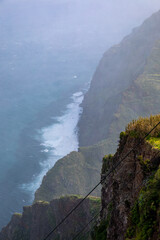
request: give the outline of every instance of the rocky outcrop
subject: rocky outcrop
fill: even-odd
[[[81,197],[77,196],[70,196],[57,199],[50,202],[43,202],[45,201],[38,202],[31,206],[27,206],[23,208],[23,214],[14,214],[9,224],[4,228],[2,230],[0,234],[0,240],[37,240],[44,239],[48,234],[67,214],[76,205],[81,201]],[[71,239],[84,228],[84,227],[96,214],[100,209],[100,198],[90,197],[68,218],[66,222],[53,233],[48,239],[70,240]],[[88,226],[86,230],[88,234],[84,234],[84,239],[90,239],[89,232],[92,226]]]
[[[86,147],[80,148],[78,152],[73,152],[69,154],[63,158],[58,161],[55,165],[46,175],[43,179],[42,183],[40,187],[35,194],[35,201],[42,200],[49,201],[60,196],[68,194],[75,194],[86,195],[97,183],[100,179],[100,171],[102,163],[102,159],[106,152],[106,148],[108,147],[108,143],[109,142],[105,141],[100,142],[100,143],[90,147]],[[94,196],[100,196],[101,190],[99,186],[93,193]],[[112,147],[110,142],[109,145]]]
[[[117,141],[119,133],[124,130],[126,124],[130,121],[140,116],[147,116],[159,113],[160,91],[160,12],[157,12],[147,20],[138,28],[134,29],[132,33],[123,40],[120,44],[113,47],[105,53],[98,67],[94,76],[89,90],[84,99],[83,105],[83,112],[79,124],[79,134],[80,146],[85,146],[80,148],[78,152],[74,152],[57,162],[54,167],[50,170],[44,178],[42,183],[35,196],[35,200],[50,200],[64,194],[79,194],[84,195],[99,181],[99,177],[101,166],[101,159],[106,154],[115,152],[117,147]],[[97,196],[100,195],[100,188],[93,193]],[[90,144],[94,144],[93,146],[85,147]],[[88,186],[88,178],[90,181],[90,186]]]
[[[104,180],[102,187],[102,209],[100,217],[100,221],[95,230],[93,237],[94,240],[98,240],[100,234],[104,234],[102,239],[116,240],[133,239],[145,239],[143,240],[154,239],[153,236],[157,232],[156,217],[152,219],[152,213],[148,212],[149,216],[147,216],[147,206],[149,209],[149,203],[145,206],[146,199],[152,199],[152,189],[154,189],[153,200],[147,200],[153,208],[155,216],[159,213],[160,201],[159,187],[160,181],[160,175],[158,174],[156,180],[158,182],[152,181],[152,188],[147,190],[149,192],[146,194],[143,188],[143,194],[139,195],[140,191],[147,183],[149,177],[153,177],[158,170],[160,163],[160,140],[159,136],[160,128],[153,138],[148,136],[148,140],[141,140],[141,133],[139,136],[139,132],[143,125],[143,120],[138,121],[133,123],[134,127],[128,126],[133,129],[125,132],[127,133],[121,133],[120,138],[119,148],[114,156],[107,156],[103,158],[102,179],[109,172],[112,170],[113,166],[119,166]],[[139,196],[141,200],[136,204],[140,204],[142,209],[143,201],[145,202],[142,210],[137,210],[137,214],[136,216],[138,220],[135,220],[135,216],[132,217],[132,214],[135,215],[135,204]],[[122,162],[121,160],[136,146],[137,146]],[[143,210],[145,213],[142,224],[141,222],[141,213],[143,216]],[[136,125],[140,123],[140,129],[136,131]],[[132,228],[129,229],[127,234],[127,230],[130,224]],[[144,226],[146,227],[143,233],[141,232]],[[139,234],[139,238],[133,238],[138,234]],[[153,220],[148,224],[148,219]],[[134,223],[130,220],[134,218]],[[139,230],[140,224],[141,224],[143,225]],[[146,125],[146,130],[147,132],[148,125]],[[156,203],[158,205],[154,205],[154,200]],[[155,126],[153,122],[151,126]],[[160,121],[160,116],[157,117]],[[156,191],[158,194],[154,195]],[[157,145],[154,144],[158,141]],[[146,234],[150,231],[149,235]],[[143,200],[142,196],[145,196]],[[155,226],[155,232],[153,230]],[[153,228],[151,233],[151,228]],[[139,205],[138,209],[140,209]],[[137,222],[137,229],[136,227]]]

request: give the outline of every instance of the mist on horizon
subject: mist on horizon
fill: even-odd
[[[130,33],[131,29],[141,24],[149,16],[160,9],[160,2],[157,0],[139,0],[135,1],[119,0],[112,1],[112,0],[105,1],[91,0],[84,1],[80,0],[39,0],[22,0],[24,1],[16,0],[4,0],[0,2],[0,27],[1,35],[0,42],[29,41],[39,42],[45,44],[50,44],[60,49],[70,44],[86,48],[87,47],[99,47],[104,50],[109,46],[121,40],[126,34]]]
[[[0,0],[0,101],[0,154],[1,158],[0,163],[0,194],[1,198],[0,213],[0,228],[8,222],[13,212],[19,212],[24,204],[31,204],[31,194],[19,187],[24,185],[34,183],[35,177],[41,173],[43,163],[48,160],[48,156],[50,149],[46,150],[42,143],[42,137],[40,133],[43,128],[52,125],[57,117],[62,116],[74,93],[87,89],[100,59],[104,52],[112,45],[117,43],[125,36],[152,14],[160,9],[160,0],[138,0],[134,1],[122,0],[29,0]],[[61,137],[62,130],[56,134]]]

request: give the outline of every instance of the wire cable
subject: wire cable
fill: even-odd
[[[50,232],[44,239],[45,240],[50,236],[51,236],[51,235],[64,221],[78,208],[87,198],[104,180],[101,180],[87,195],[71,210],[59,223],[59,224],[55,226],[53,230],[51,231]]]
[[[43,237],[43,240],[47,240],[56,229],[57,231],[57,228],[61,225],[62,225],[63,221],[64,223],[66,219],[81,205],[87,198],[99,185],[103,183],[108,176],[114,171],[115,171],[116,168],[129,156],[131,152],[135,150],[150,134],[152,132],[158,127],[159,124],[160,126],[160,122],[159,122],[142,138],[139,142],[139,143],[134,146],[120,161],[116,164],[112,168],[101,180],[82,200],[65,216],[53,229],[53,231],[52,229],[44,239]]]
[[[97,219],[97,218],[100,213],[99,211],[85,226],[84,227],[78,234],[74,236],[75,237],[71,239],[74,240],[78,238],[76,237],[79,237],[84,231],[93,221]]]
[[[72,240],[75,240],[82,235],[86,228],[95,220],[97,220],[97,218],[101,211],[99,211],[88,223],[84,226],[82,230],[73,237]],[[147,183],[148,179],[145,180],[135,188],[134,193],[134,194],[141,190],[146,183]],[[138,176],[141,172],[141,170],[139,170],[136,174],[135,176]],[[154,159],[160,152],[160,151],[159,151],[155,154]],[[152,173],[150,176],[150,177],[155,174],[156,173]],[[108,206],[112,201],[112,200],[106,205]],[[84,234],[86,234],[90,232],[89,230],[87,233]],[[119,204],[123,202],[122,200]]]

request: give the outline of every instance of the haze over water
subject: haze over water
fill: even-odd
[[[54,165],[54,162],[68,152],[78,148],[78,141],[76,133],[76,124],[81,110],[79,106],[81,95],[76,97],[75,93],[80,92],[87,88],[98,63],[102,55],[107,48],[113,44],[117,43],[136,26],[152,13],[160,8],[159,1],[139,0],[132,2],[125,0],[106,1],[90,0],[85,1],[79,0],[46,0],[42,1],[28,0],[2,0],[0,6],[0,122],[0,227],[4,226],[9,220],[12,213],[16,211],[21,211],[23,205],[27,205],[31,203],[33,191],[39,186],[43,171]],[[65,151],[61,152],[60,148],[63,141],[57,140],[62,134],[62,126],[65,122],[68,116],[68,122],[66,136],[71,136],[70,141],[74,144],[68,147],[64,143]],[[53,137],[54,150],[49,144]]]

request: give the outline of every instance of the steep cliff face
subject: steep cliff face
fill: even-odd
[[[14,214],[9,224],[4,228],[2,230],[0,234],[0,240],[37,240],[44,239],[48,234],[66,215],[74,206],[78,204],[81,198],[77,196],[70,196],[59,199],[56,199],[50,202],[38,202],[32,206],[28,206],[23,208],[23,214]],[[76,210],[60,228],[53,234],[47,239],[64,240],[69,240],[73,238],[91,219],[100,209],[100,198],[90,197],[82,204],[80,208]],[[83,239],[90,239],[89,233]],[[90,230],[91,226],[89,226],[87,230],[88,231]]]
[[[68,194],[75,194],[86,195],[97,183],[100,179],[100,171],[102,163],[102,159],[105,154],[106,149],[107,145],[107,141],[104,141],[94,146],[80,148],[78,152],[72,152],[65,157],[59,160],[51,170],[47,174],[43,179],[42,183],[40,187],[35,194],[35,201],[42,200],[49,201],[60,196]],[[100,187],[93,192],[94,196],[100,196]]]
[[[147,116],[159,113],[160,92],[160,12],[158,12],[143,23],[143,25],[136,29],[118,45],[113,47],[105,53],[99,65],[91,83],[91,87],[85,97],[83,104],[83,113],[79,123],[79,135],[80,145],[83,146],[94,144],[93,146],[79,148],[79,152],[75,152],[70,154],[56,163],[56,164],[48,173],[44,178],[42,183],[35,196],[35,200],[48,200],[66,194],[86,194],[99,180],[99,175],[101,167],[101,160],[104,155],[108,153],[114,153],[116,149],[118,136],[128,122],[140,116]],[[99,189],[94,193],[97,197],[100,193]],[[88,187],[88,179],[90,179],[91,184]]]
[[[159,44],[160,36],[160,12],[157,12],[143,23],[139,28],[134,29],[132,33],[123,40],[120,44],[113,47],[105,53],[95,73],[89,90],[85,97],[82,105],[83,107],[83,113],[79,123],[80,132],[79,136],[80,146],[85,146],[90,145],[107,138],[114,140],[118,137],[119,132],[122,131],[127,123],[138,116],[146,116],[149,114],[157,114],[159,110],[158,102],[160,98],[159,94],[160,80],[160,42]],[[117,147],[115,143],[113,147]]]
[[[103,183],[102,188],[102,209],[100,217],[100,221],[95,230],[93,237],[94,240],[103,239],[115,240],[134,239],[140,240],[157,239],[156,237],[159,230],[159,219],[160,197],[159,191],[160,181],[160,171],[158,168],[160,164],[160,127],[150,136],[140,144],[140,140],[145,134],[156,122],[160,120],[160,114],[155,118],[151,118],[147,120],[142,119],[129,125],[129,126],[125,133],[121,133],[119,148],[114,156],[106,156],[103,161],[102,174],[102,178],[109,171],[132,149],[137,145],[136,149],[130,153]],[[148,128],[148,122],[150,126]]]

